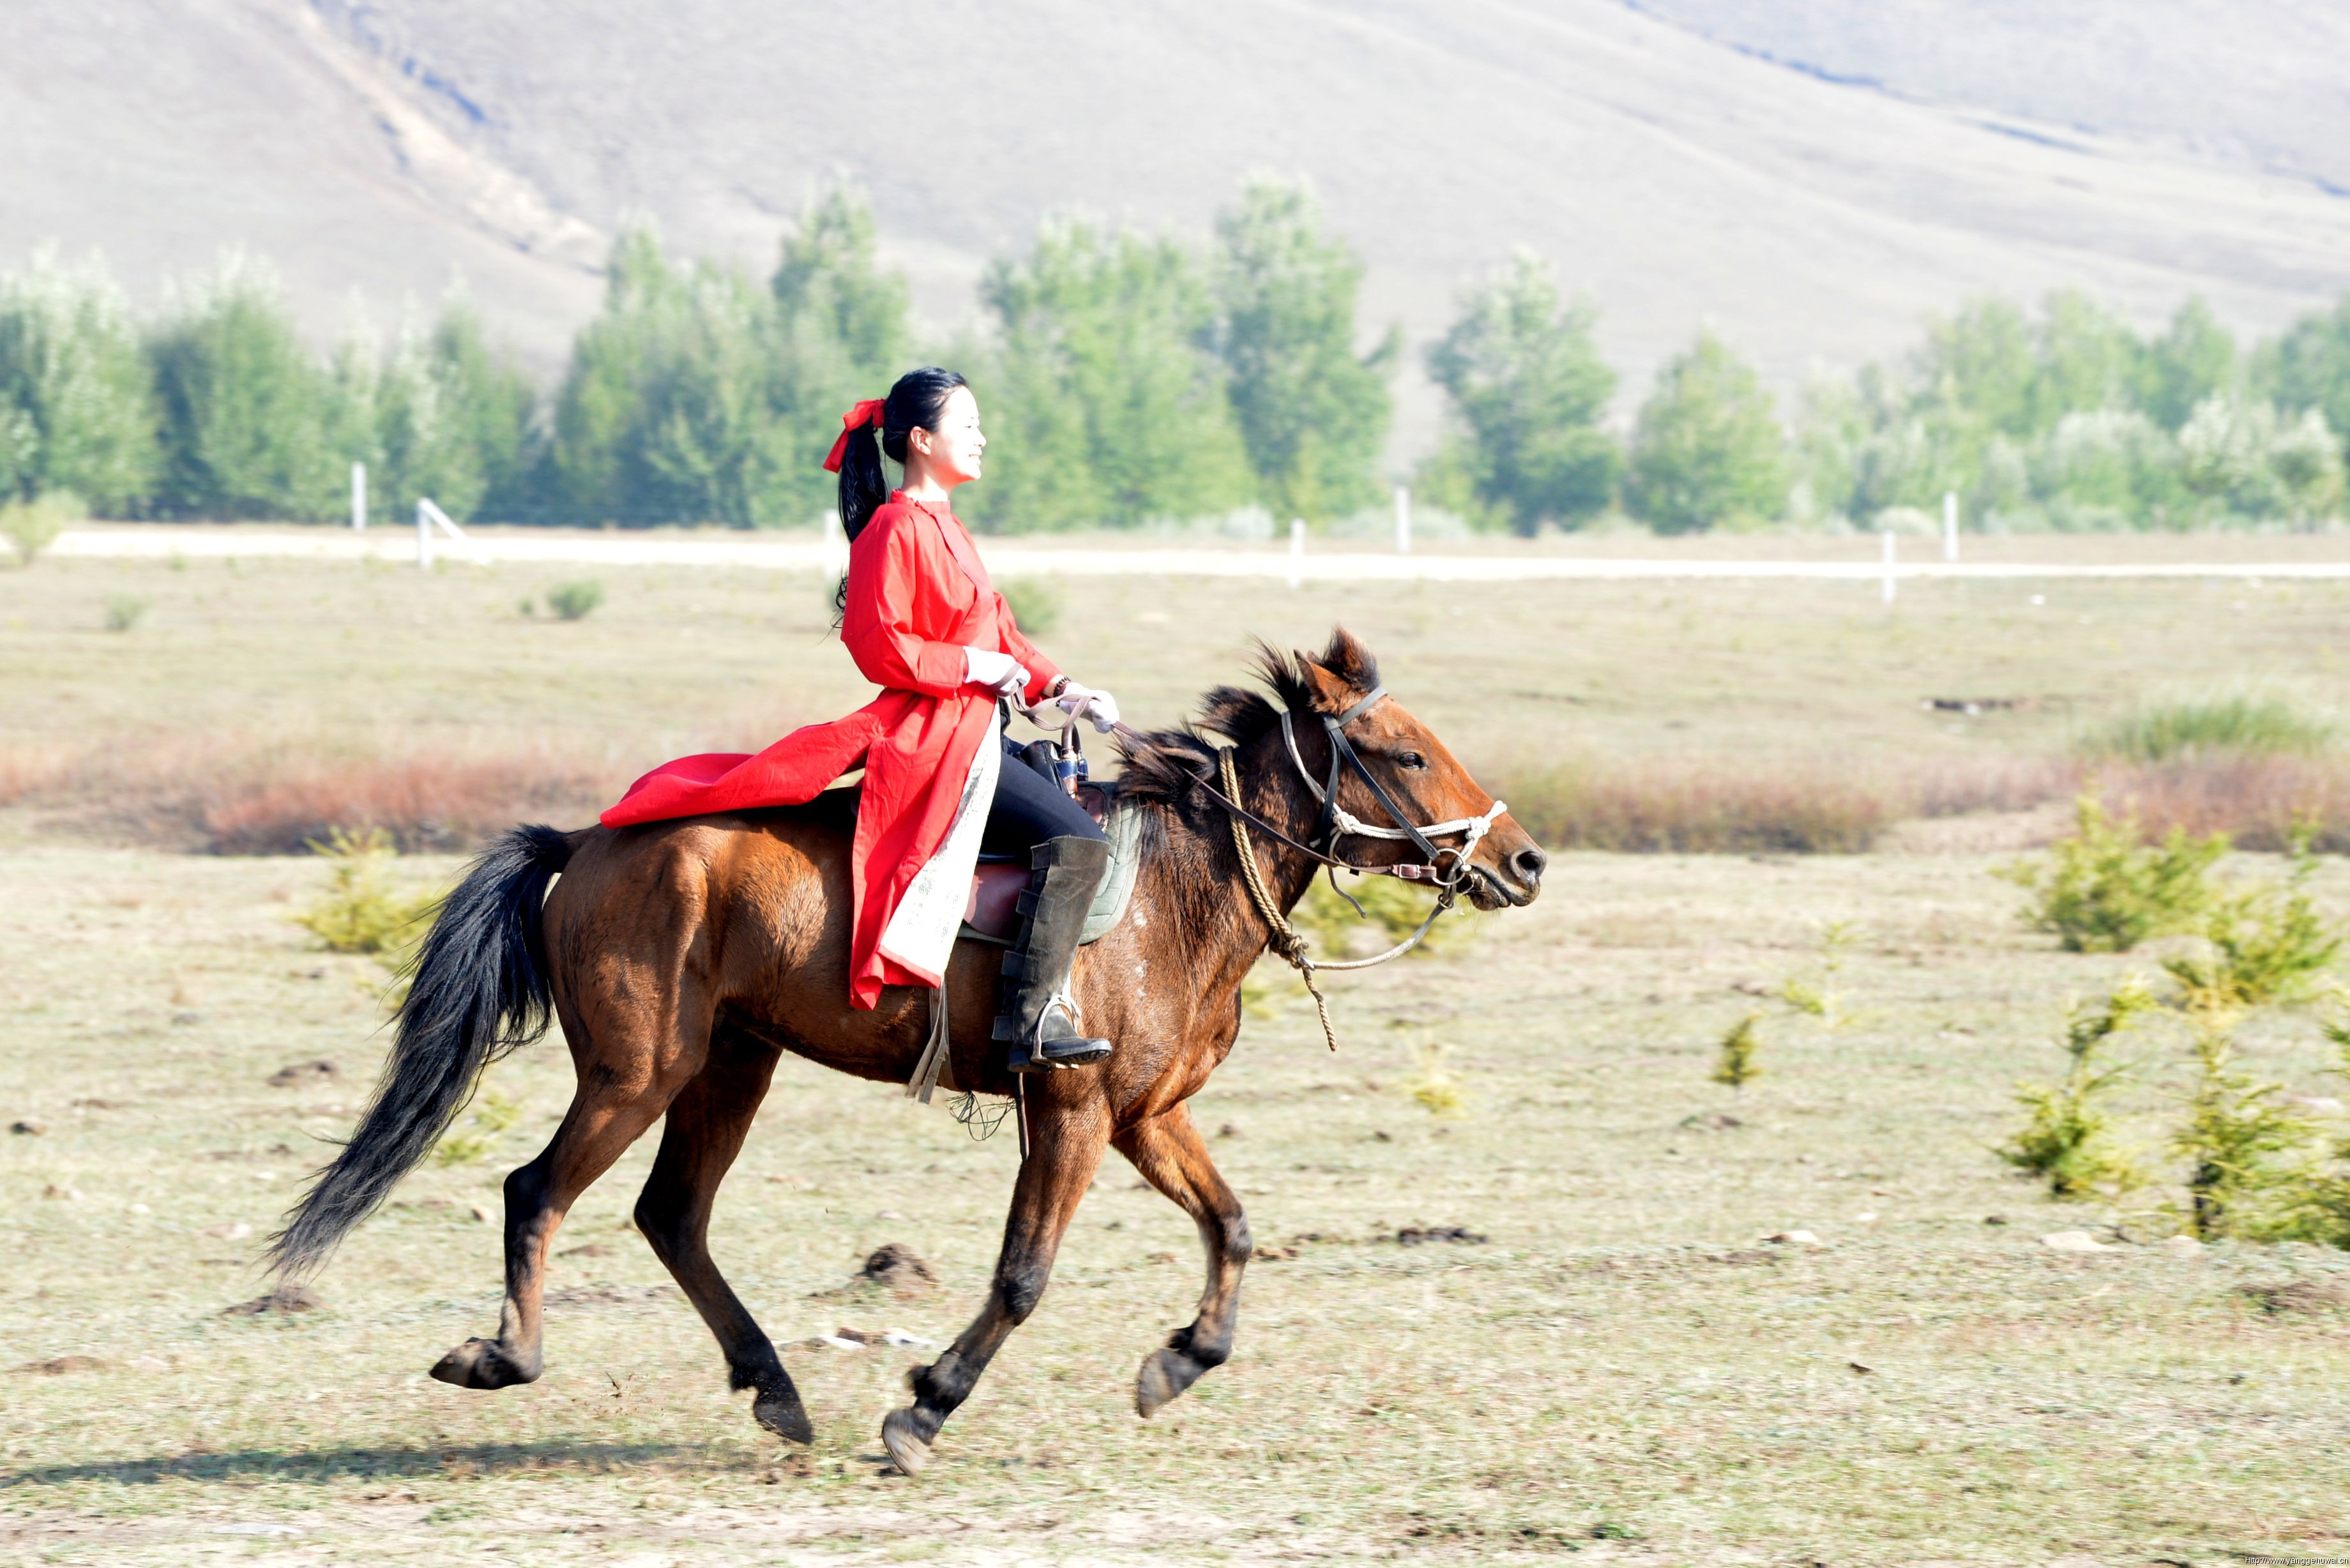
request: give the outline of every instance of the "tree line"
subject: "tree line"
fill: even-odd
[[[322,356],[304,343],[276,278],[255,261],[231,258],[140,320],[101,269],[44,254],[0,281],[0,497],[70,492],[107,516],[331,520],[345,514],[348,464],[367,462],[379,505],[397,515],[427,494],[459,520],[805,525],[829,506],[831,481],[817,466],[845,409],[925,356],[962,368],[981,389],[990,435],[990,483],[967,493],[973,525],[1001,531],[1128,524],[1257,508],[1320,524],[1378,505],[1395,479],[1481,528],[1581,527],[1618,513],[1666,533],[1762,525],[1916,524],[1954,489],[1979,527],[2146,528],[2316,520],[2340,505],[2350,410],[2350,298],[2246,349],[2196,300],[2151,337],[2077,293],[2052,294],[2036,312],[1986,299],[1935,322],[1914,352],[1806,389],[1785,416],[1753,369],[1710,330],[1664,365],[1625,431],[1607,422],[1619,380],[1596,347],[1593,305],[1565,296],[1544,263],[1526,254],[1461,290],[1455,319],[1423,356],[1450,408],[1442,443],[1409,475],[1385,466],[1401,332],[1367,333],[1358,314],[1362,265],[1301,183],[1247,182],[1200,245],[1068,217],[1048,221],[1026,253],[992,263],[979,286],[983,327],[951,344],[918,344],[904,278],[880,265],[870,209],[846,188],[813,201],[764,281],[732,267],[673,258],[642,228],[616,240],[600,310],[577,334],[561,382],[545,392],[498,351],[462,299],[381,342],[359,334]]]

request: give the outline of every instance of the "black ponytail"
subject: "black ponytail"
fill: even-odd
[[[961,374],[934,366],[916,369],[900,377],[887,395],[877,441],[873,425],[847,432],[838,475],[838,512],[847,538],[853,544],[878,509],[887,501],[890,487],[880,459],[885,454],[902,467],[906,459],[909,434],[915,427],[937,431],[950,394],[968,384]],[[845,614],[847,581],[844,576],[835,591],[836,612]]]

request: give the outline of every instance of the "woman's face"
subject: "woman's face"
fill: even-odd
[[[918,427],[908,434],[910,480],[918,462],[931,481],[948,488],[982,477],[983,450],[987,441],[981,429],[979,412],[974,396],[967,387],[957,387],[947,397],[934,431]]]

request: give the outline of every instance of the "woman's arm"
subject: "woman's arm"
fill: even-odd
[[[1043,700],[1062,674],[1058,667],[1031,643],[1019,629],[1011,607],[1000,592],[995,595],[1001,650],[1029,671],[1032,679],[1024,694],[1026,704],[1032,708]]]
[[[921,583],[951,566],[941,552],[924,549],[924,529],[903,526],[906,511],[892,506],[876,514],[853,547],[842,626],[842,639],[861,672],[879,686],[944,697],[965,685],[966,654],[962,645],[922,638],[912,628],[912,608]]]

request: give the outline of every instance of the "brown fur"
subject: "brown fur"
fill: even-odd
[[[784,1051],[868,1080],[905,1083],[928,1033],[930,997],[919,988],[890,988],[871,1012],[847,1004],[849,880],[846,816],[830,798],[807,807],[583,833],[543,912],[555,1006],[577,1071],[577,1098],[547,1149],[506,1182],[507,1297],[496,1339],[468,1341],[434,1367],[434,1376],[470,1387],[497,1387],[539,1375],[544,1267],[554,1231],[576,1199],[665,1112],[669,1123],[636,1220],[725,1350],[735,1386],[755,1388],[758,1420],[786,1438],[806,1441],[812,1428],[775,1350],[718,1272],[705,1243],[711,1206]],[[1080,955],[1073,985],[1087,1030],[1117,1043],[1100,1066],[1032,1075],[1024,1085],[1029,1154],[1020,1168],[993,1286],[983,1313],[936,1363],[911,1375],[915,1401],[885,1422],[884,1439],[901,1469],[919,1470],[941,1426],[1043,1293],[1061,1239],[1107,1148],[1115,1147],[1200,1225],[1210,1271],[1198,1317],[1143,1364],[1137,1407],[1148,1416],[1228,1355],[1250,1238],[1241,1206],[1215,1169],[1184,1106],[1230,1052],[1240,1026],[1240,984],[1266,946],[1267,929],[1247,898],[1225,815],[1188,782],[1215,771],[1210,742],[1188,729],[1148,736],[1126,748],[1125,788],[1146,812],[1145,859],[1126,921]],[[1400,704],[1390,700],[1357,721],[1347,737],[1423,824],[1482,813],[1492,798]],[[1223,687],[1206,699],[1202,722],[1235,742],[1247,806],[1294,836],[1311,832],[1316,810],[1283,747],[1272,701]],[[990,1038],[1002,950],[963,942],[949,971],[953,1081],[990,1095],[1014,1088]],[[1261,670],[1279,700],[1300,713],[1342,711],[1378,679],[1370,653],[1341,629],[1320,656],[1262,654]],[[1469,895],[1483,908],[1532,899],[1544,861],[1532,839],[1504,816],[1478,848]],[[1314,866],[1258,835],[1258,859],[1284,909],[1303,895]],[[1396,858],[1399,843],[1353,839],[1342,847],[1358,864]],[[1383,816],[1360,781],[1349,779],[1343,804],[1367,822]],[[1328,760],[1319,723],[1297,726],[1308,766]],[[1424,769],[1397,766],[1405,750],[1420,753]]]

